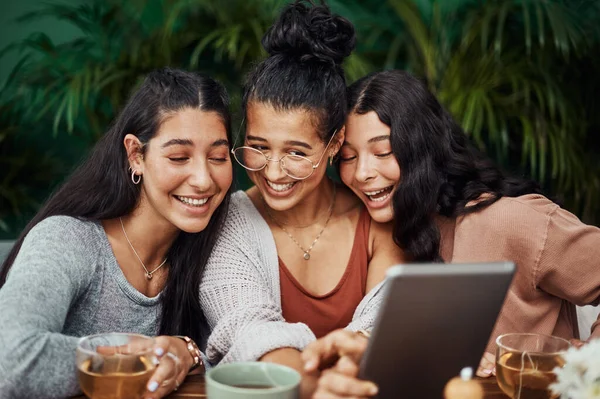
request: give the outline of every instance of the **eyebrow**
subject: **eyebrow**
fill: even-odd
[[[374,137],[373,137],[366,142],[370,144],[382,141],[390,140],[390,136],[388,135],[382,135]],[[351,144],[346,141],[343,142],[342,146],[350,146]]]
[[[194,144],[192,140],[186,139],[171,139],[162,145],[161,148],[166,148],[170,146],[179,145],[190,146],[194,146]],[[229,143],[227,139],[219,139],[212,143],[210,147],[229,146]]]
[[[293,140],[288,140],[284,142],[284,144],[303,147],[310,150],[314,149],[309,144],[304,142]],[[267,142],[267,140],[261,137],[249,135],[247,135],[246,138],[248,140],[264,142]]]
[[[192,141],[188,139],[172,139],[166,142],[167,143],[162,144],[161,148],[166,148],[170,146],[177,145],[193,146],[194,145]]]
[[[229,147],[229,143],[227,139],[220,139],[218,140],[217,140],[211,144],[211,148],[212,147],[226,146]]]
[[[374,143],[387,140],[390,140],[390,135],[382,135],[374,137],[373,137],[368,140],[368,143]]]

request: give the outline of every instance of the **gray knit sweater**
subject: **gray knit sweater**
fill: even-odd
[[[301,350],[316,338],[308,326],[302,323],[287,323],[282,316],[278,259],[275,242],[269,227],[249,198],[242,190],[233,194],[227,219],[207,266],[200,288],[200,298],[202,306],[212,331],[207,343],[206,354],[211,363],[254,360],[275,349],[289,347]],[[365,296],[355,311],[352,322],[347,328],[353,330],[372,328],[373,323],[382,298],[382,282]]]
[[[0,398],[56,398],[70,396],[79,392],[76,374],[75,355],[78,337],[103,332],[134,332],[152,336],[157,335],[160,310],[160,296],[148,298],[135,289],[126,279],[118,265],[101,224],[63,216],[55,216],[43,220],[30,231],[10,271],[5,285],[0,291]]]

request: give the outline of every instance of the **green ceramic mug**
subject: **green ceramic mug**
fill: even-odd
[[[221,365],[209,370],[205,377],[207,395],[209,399],[239,399],[257,397],[268,399],[299,399],[300,374],[291,368],[273,363],[261,362],[241,362]]]

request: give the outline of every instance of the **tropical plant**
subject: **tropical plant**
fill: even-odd
[[[15,150],[16,142],[23,142],[23,131],[33,130],[41,137],[55,137],[60,140],[66,135],[87,143],[87,149],[101,136],[131,91],[150,70],[167,65],[201,70],[223,81],[235,98],[239,98],[239,88],[244,67],[263,55],[259,39],[272,22],[283,0],[271,0],[256,2],[237,0],[216,3],[208,0],[161,0],[139,1],[94,0],[76,4],[52,3],[19,18],[20,23],[32,23],[41,18],[52,17],[77,27],[83,35],[61,44],[55,44],[44,32],[39,32],[2,50],[0,56],[12,51],[23,55],[0,93],[2,116],[0,120],[0,150],[3,154],[2,165],[8,172],[0,182],[0,227],[7,228],[6,215],[36,207],[57,179],[46,175],[42,182],[35,180],[27,168],[40,168],[43,157],[24,146]],[[65,159],[66,164],[74,164],[83,154],[70,154],[70,159]],[[52,169],[45,167],[40,170],[66,173],[70,168]],[[42,185],[38,197],[32,193]]]
[[[328,0],[333,10],[349,18],[357,26],[358,40],[357,52],[346,61],[346,73],[350,82],[370,71],[383,68],[406,68],[421,76],[472,136],[473,141],[505,166],[535,176],[588,220],[599,222],[600,192],[598,147],[599,110],[596,102],[598,31],[595,22],[599,8],[592,0],[454,0]],[[15,233],[50,190],[103,133],[131,91],[150,70],[167,65],[204,71],[224,82],[234,99],[233,109],[238,109],[242,76],[249,66],[265,55],[259,40],[287,0],[91,0],[77,4],[51,3],[20,18],[21,23],[31,23],[49,16],[76,27],[82,35],[57,45],[41,31],[0,51],[0,57],[12,51],[22,56],[0,94],[0,167],[7,173],[0,178],[0,229],[10,227]],[[23,144],[30,137],[39,145]]]
[[[586,110],[580,99],[581,93],[574,92],[565,78],[591,48],[598,43],[599,31],[595,22],[600,13],[598,3],[590,1],[498,0],[481,1],[389,0],[371,19],[372,40],[377,41],[382,35],[389,45],[385,57],[385,66],[409,69],[426,80],[430,88],[449,109],[480,148],[496,158],[498,162],[511,169],[518,169],[541,181],[552,191],[567,202],[570,208],[577,210],[592,220],[599,209],[600,183],[599,179],[600,165],[584,148],[589,128],[588,119],[599,110]]]

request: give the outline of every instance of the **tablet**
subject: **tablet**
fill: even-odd
[[[445,384],[465,367],[471,367],[476,370],[486,347],[516,268],[512,262],[496,263],[452,264],[419,264],[394,266],[388,269],[385,296],[374,326],[367,349],[360,365],[359,378],[374,381],[379,387],[378,398],[385,399],[442,399]]]

